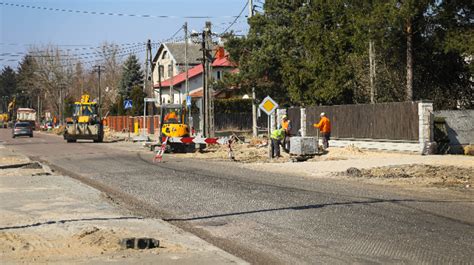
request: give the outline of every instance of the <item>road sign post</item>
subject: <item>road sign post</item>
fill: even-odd
[[[147,129],[146,124],[146,107],[148,102],[156,102],[156,99],[154,98],[144,98],[144,107],[143,124],[143,135],[145,136],[147,134],[146,129]]]
[[[124,108],[125,110],[133,108],[132,107],[132,102],[133,104],[132,100],[124,100],[123,104],[124,106]]]
[[[268,155],[271,160],[273,153],[272,155],[271,136],[271,116],[278,107],[278,104],[269,96],[267,96],[261,103],[259,106],[260,109],[265,112],[268,116],[268,125],[267,123],[268,131],[268,137],[267,135],[268,143]]]

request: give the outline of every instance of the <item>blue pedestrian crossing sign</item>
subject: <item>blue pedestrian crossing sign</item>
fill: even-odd
[[[131,109],[132,107],[132,100],[124,100],[124,109]]]
[[[186,105],[189,107],[191,107],[192,101],[191,100],[191,96],[187,96],[186,99]]]

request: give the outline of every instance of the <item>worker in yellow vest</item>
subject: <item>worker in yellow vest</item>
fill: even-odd
[[[284,129],[280,128],[273,131],[272,132],[270,137],[271,139],[271,152],[272,158],[279,157],[281,157],[280,152],[280,146],[284,137]]]

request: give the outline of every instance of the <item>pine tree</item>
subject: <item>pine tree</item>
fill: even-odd
[[[133,105],[131,111],[130,109],[130,114],[133,115],[138,116],[143,115],[144,99],[146,97],[146,93],[144,93],[142,87],[138,86],[134,86],[131,91],[130,98],[132,99]]]
[[[123,68],[122,77],[119,86],[119,93],[126,97],[130,96],[131,89],[135,86],[143,84],[143,73],[140,66],[138,59],[135,55],[131,54],[124,63]]]
[[[13,97],[17,97],[17,74],[11,67],[7,66],[2,69],[2,70],[0,74],[0,94],[4,97],[8,97],[8,100],[12,101]]]
[[[29,55],[26,55],[19,64],[17,77],[18,83],[18,88],[24,91],[25,96],[29,97],[33,102],[37,104],[36,100],[37,96],[41,96],[41,89],[35,81],[35,71],[37,70],[37,66],[35,62],[34,58]],[[17,104],[24,106],[26,106],[25,97]],[[39,106],[35,106],[36,108]]]

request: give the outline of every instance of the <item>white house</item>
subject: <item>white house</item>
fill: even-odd
[[[154,85],[158,85],[160,75],[159,77],[158,71],[162,72],[161,73],[161,81],[168,79],[173,75],[177,75],[185,71],[185,42],[179,43],[165,43],[161,44],[153,60],[154,67],[153,76]],[[202,57],[202,53],[200,50],[200,45],[192,43],[188,43],[187,55],[188,65],[188,69],[189,69],[202,63],[198,60]]]
[[[186,72],[182,72],[161,82],[161,88],[162,102],[167,103],[174,103],[179,104],[184,101],[187,93],[186,88]],[[200,100],[198,99],[202,97],[203,85],[203,68],[202,63],[188,70],[188,87],[190,96],[197,100],[198,104]],[[233,63],[229,61],[228,56],[224,55],[223,51],[215,54],[219,54],[212,64],[212,77],[216,80],[222,80],[224,72],[233,72],[237,71],[236,67]],[[155,93],[159,95],[160,84],[156,81],[154,85]]]

